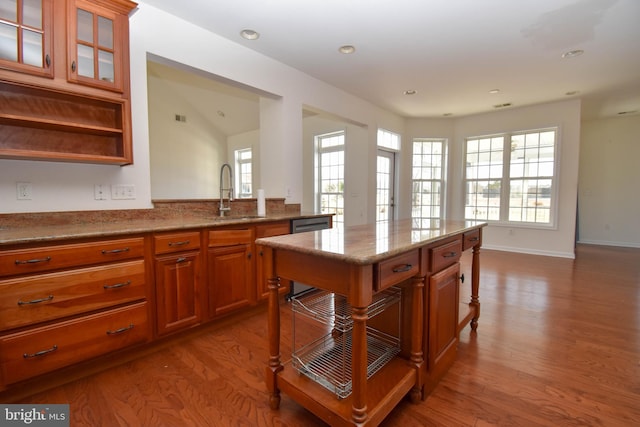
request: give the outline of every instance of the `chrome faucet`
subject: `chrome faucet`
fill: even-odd
[[[233,172],[231,166],[227,163],[222,165],[220,172],[220,182],[219,197],[220,195],[219,209],[220,217],[224,217],[225,213],[226,212],[231,210],[230,202],[233,201]],[[225,168],[229,169],[228,170],[228,176],[229,188],[223,188],[223,177]],[[223,193],[225,190],[228,191],[228,196],[229,204],[226,208],[224,205],[224,200]]]

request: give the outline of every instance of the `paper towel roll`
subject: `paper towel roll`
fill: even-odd
[[[257,192],[257,215],[260,216],[265,216],[266,214],[265,197],[264,190],[262,189],[258,189]]]

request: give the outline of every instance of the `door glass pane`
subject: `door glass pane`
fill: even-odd
[[[41,33],[24,30],[23,33],[23,60],[24,64],[31,65],[39,67],[43,67],[43,38]]]
[[[99,79],[105,81],[113,82],[114,78],[113,53],[100,50],[98,52],[99,70],[98,68],[99,75]]]
[[[14,61],[18,61],[17,36],[17,28],[11,25],[0,23],[0,58],[9,60]]]
[[[86,46],[82,45],[78,45],[78,75],[87,77],[94,78],[94,55],[93,48]]]
[[[113,21],[104,17],[98,16],[98,42],[99,46],[104,48],[113,49]]]
[[[42,29],[42,0],[23,0],[23,25],[31,27],[37,29]]]
[[[6,0],[0,2],[0,18],[13,22],[17,22],[17,0]]]
[[[93,28],[93,14],[81,9],[77,9],[77,33],[78,40],[93,44],[94,43]]]

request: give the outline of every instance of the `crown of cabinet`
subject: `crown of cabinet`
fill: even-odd
[[[0,96],[3,106],[0,116],[0,157],[4,158],[113,164],[124,165],[133,163],[131,132],[129,65],[129,28],[128,15],[138,4],[127,0],[43,0],[41,10],[33,11],[0,12],[0,23],[6,23],[15,33],[15,53],[0,59]],[[35,44],[24,40],[36,40]]]

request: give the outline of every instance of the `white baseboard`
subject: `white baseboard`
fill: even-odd
[[[545,251],[533,249],[525,248],[511,247],[483,244],[481,249],[486,249],[493,250],[509,252],[521,253],[535,255],[558,257],[566,258],[575,259],[575,253],[571,252]]]
[[[640,243],[624,242],[601,241],[597,240],[582,240],[582,239],[577,242],[581,244],[597,245],[608,246],[625,247],[636,248],[640,248]]]

